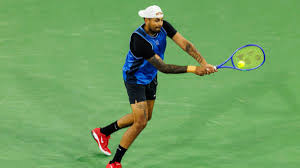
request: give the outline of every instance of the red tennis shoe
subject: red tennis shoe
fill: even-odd
[[[100,151],[101,151],[106,155],[111,155],[111,152],[109,148],[107,147],[109,142],[110,136],[106,136],[105,134],[101,133],[101,129],[100,128],[96,128],[92,130],[91,133],[93,137],[97,143],[99,147]]]
[[[115,163],[108,163],[106,167],[107,168],[122,168],[122,167],[121,163],[117,162],[113,162]]]

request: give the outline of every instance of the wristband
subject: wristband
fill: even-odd
[[[187,72],[190,73],[195,73],[196,71],[196,66],[187,66]]]

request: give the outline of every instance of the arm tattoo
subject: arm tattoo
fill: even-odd
[[[186,45],[185,51],[188,53],[192,52],[191,51],[192,46],[190,45],[192,44],[188,43]]]
[[[165,64],[161,58],[155,55],[156,56],[154,56],[147,60],[149,62],[156,68],[160,71],[164,73],[178,74],[179,73],[186,73],[187,71],[187,66],[181,66],[169,64]]]
[[[198,62],[201,64],[201,63],[203,60],[203,58],[194,46],[189,42],[187,42],[185,47],[185,51],[190,55]]]

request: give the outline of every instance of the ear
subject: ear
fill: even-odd
[[[149,21],[149,19],[148,18],[144,18],[145,23],[147,24]]]

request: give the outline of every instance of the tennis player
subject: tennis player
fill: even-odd
[[[127,150],[142,130],[146,127],[147,123],[151,118],[155,100],[156,99],[157,77],[157,70],[163,73],[173,74],[186,73],[192,73],[201,76],[213,73],[218,71],[213,66],[207,63],[191,42],[187,40],[169,23],[163,19],[163,13],[159,6],[154,5],[148,7],[144,10],[140,10],[138,13],[140,17],[144,18],[144,24],[140,26],[132,33],[130,43],[130,49],[127,55],[125,63],[123,67],[123,75],[125,86],[127,90],[132,111],[132,113],[126,115],[109,125],[101,128],[96,128],[91,131],[92,135],[97,143],[100,150],[106,155],[111,155],[108,145],[111,134],[123,128],[129,127],[123,136],[113,159],[107,164],[106,168],[121,168],[121,160]],[[166,47],[166,40],[167,36],[172,39],[175,43],[195,59],[202,66],[182,66],[163,63],[164,54]]]

